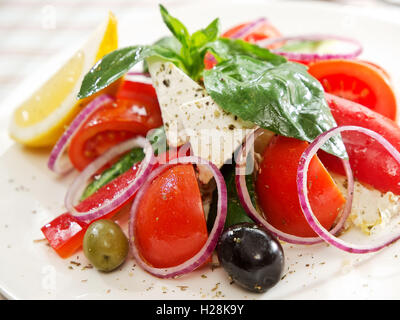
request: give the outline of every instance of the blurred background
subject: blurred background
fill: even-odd
[[[125,13],[136,8],[155,7],[160,1],[170,8],[184,4],[191,0],[167,0],[163,1],[157,0],[0,0],[0,99],[3,100],[7,93],[11,90],[28,75],[49,59],[59,53],[66,47],[86,38],[105,16],[108,10],[113,11],[121,21]],[[366,9],[390,7],[392,14],[397,13],[400,21],[400,6],[395,6],[396,2],[400,4],[400,0],[330,0],[326,0],[322,2],[335,2],[341,5],[359,6]],[[269,0],[263,0],[264,3]]]
[[[115,13],[119,20],[122,20],[127,12],[140,8],[155,8],[160,1],[170,9],[183,5],[191,0],[45,0],[0,0],[0,100],[2,100],[31,73],[36,71],[50,59],[78,41],[83,41],[104,18],[109,10]],[[356,6],[365,10],[373,10],[376,15],[385,15],[400,22],[400,0],[318,0],[322,2],[336,3],[342,6]],[[263,4],[269,0],[262,0]],[[301,0],[291,0],[300,2]]]

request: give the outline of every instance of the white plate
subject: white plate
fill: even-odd
[[[62,260],[43,242],[33,241],[43,238],[39,228],[64,211],[63,198],[71,177],[59,180],[46,169],[47,152],[29,151],[12,142],[7,135],[8,120],[11,108],[26,94],[29,83],[37,82],[37,78],[32,78],[14,92],[1,109],[0,124],[0,289],[8,298],[23,299],[256,299],[364,299],[368,298],[387,299],[400,299],[400,270],[399,266],[400,242],[376,254],[366,255],[354,255],[345,253],[324,244],[309,247],[285,245],[286,263],[284,279],[268,292],[262,295],[249,293],[231,284],[221,267],[212,271],[206,267],[178,280],[161,280],[144,273],[130,257],[120,270],[109,274],[100,273],[93,269],[83,269],[88,262],[80,251],[70,259]],[[348,6],[342,7],[315,2],[275,2],[245,1],[230,2],[226,4],[219,2],[202,3],[182,5],[170,9],[173,14],[183,20],[191,30],[203,26],[216,16],[220,17],[224,28],[249,19],[266,16],[285,34],[328,33],[354,37],[361,41],[365,48],[364,57],[380,64],[392,73],[394,84],[399,85],[400,73],[399,63],[400,45],[395,40],[400,33],[400,24],[375,12],[358,9]],[[120,25],[121,33],[121,45],[144,43],[149,43],[166,33],[166,29],[162,24],[157,7],[126,13]]]

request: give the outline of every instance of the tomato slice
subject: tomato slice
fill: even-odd
[[[160,268],[176,266],[193,257],[203,246],[207,240],[208,236],[200,192],[194,169],[191,164],[173,166],[154,180],[143,197],[139,205],[135,226],[135,238],[136,244],[143,259],[152,266]]]
[[[316,236],[316,234],[309,225],[304,216],[299,203],[296,180],[298,164],[300,158],[302,154],[307,147],[309,143],[297,139],[280,136],[275,136],[265,150],[256,183],[256,190],[258,197],[259,203],[268,222],[281,231],[297,236],[308,237]],[[345,200],[330,175],[315,155],[310,164],[308,174],[308,189],[310,204],[317,218],[323,227],[329,230],[332,226],[338,214],[343,207]]]
[[[397,108],[395,95],[388,79],[381,70],[369,63],[353,60],[333,59],[331,60],[321,60],[310,64],[308,71],[313,76],[320,81],[326,92],[339,96],[363,105],[393,120],[396,120]]]
[[[68,152],[70,160],[76,169],[82,170],[97,157],[106,151],[111,147],[136,135],[145,135],[151,129],[156,128],[162,125],[162,121],[161,114],[155,90],[150,84],[128,81],[124,81],[117,92],[115,101],[105,105],[91,115],[74,136],[71,141]]]
[[[361,182],[369,185],[383,192],[391,191],[396,194],[400,194],[400,166],[394,158],[378,143],[373,139],[361,133],[353,132],[343,132],[342,137],[345,144],[351,166],[353,171],[354,177]],[[332,95],[327,95],[327,101],[333,115],[338,125],[351,125],[360,126],[374,131],[380,134],[390,142],[396,149],[400,151],[400,127],[393,121],[363,106],[341,98],[336,97]],[[328,169],[344,175],[344,170],[340,160],[333,156],[321,151],[319,154],[321,160]]]
[[[69,213],[64,213],[45,225],[41,229],[43,234],[44,234],[50,245],[57,253],[60,257],[65,258],[69,257],[81,247],[84,235],[88,227],[94,220],[88,224],[80,222],[72,215]],[[133,167],[100,189],[92,195],[77,205],[76,208],[79,211],[83,211],[93,209],[114,198],[117,193],[127,187],[136,177],[139,166],[138,165]],[[120,209],[131,201],[135,197],[133,196],[113,211],[101,218],[104,219],[108,219],[113,217]]]

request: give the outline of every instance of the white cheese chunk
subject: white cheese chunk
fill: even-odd
[[[180,106],[181,115],[180,116],[185,132],[186,136],[190,142],[192,150],[194,155],[211,162],[220,168],[224,163],[232,163],[232,155],[235,151],[242,143],[244,139],[254,128],[254,124],[244,121],[222,109],[209,96],[204,98],[184,104]],[[208,171],[200,171],[199,179],[203,182],[208,182],[211,177]]]
[[[383,193],[375,189],[369,188],[356,181],[354,187],[354,193],[351,213],[347,222],[346,228],[353,226],[357,227],[367,235],[371,235],[379,232],[390,224],[392,220],[398,216],[400,212],[400,196],[395,195],[391,192]],[[345,195],[347,194],[347,180],[345,177],[331,173],[332,176],[341,192]]]
[[[220,168],[224,164],[230,161],[234,152],[241,144],[248,133],[255,128],[254,124],[244,121],[220,108],[207,93],[205,89],[193,80],[171,62],[167,62],[159,58],[152,58],[147,60],[149,69],[159,102],[168,144],[175,147],[182,145],[189,141],[194,155],[210,161]],[[204,184],[210,180],[211,174],[206,170],[200,170],[199,178]]]
[[[205,89],[194,81],[181,70],[172,63],[156,57],[148,58],[147,62],[153,85],[155,88],[160,106],[163,121],[168,142],[170,146],[176,147],[182,145],[187,142],[187,138],[184,134],[184,129],[180,117],[181,113],[180,106],[185,103],[207,96]]]

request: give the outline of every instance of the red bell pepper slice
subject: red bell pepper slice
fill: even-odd
[[[57,253],[60,257],[65,258],[69,257],[81,247],[84,235],[89,225],[98,219],[93,220],[88,224],[80,222],[72,215],[69,213],[64,213],[45,225],[41,228],[42,232],[48,241],[50,245]],[[112,199],[119,191],[127,187],[136,177],[139,166],[136,165],[100,189],[92,195],[77,205],[76,208],[79,211],[86,211],[97,207],[107,201]],[[131,202],[135,195],[134,195],[120,206],[111,212],[101,218],[102,219],[112,218],[122,207]]]

